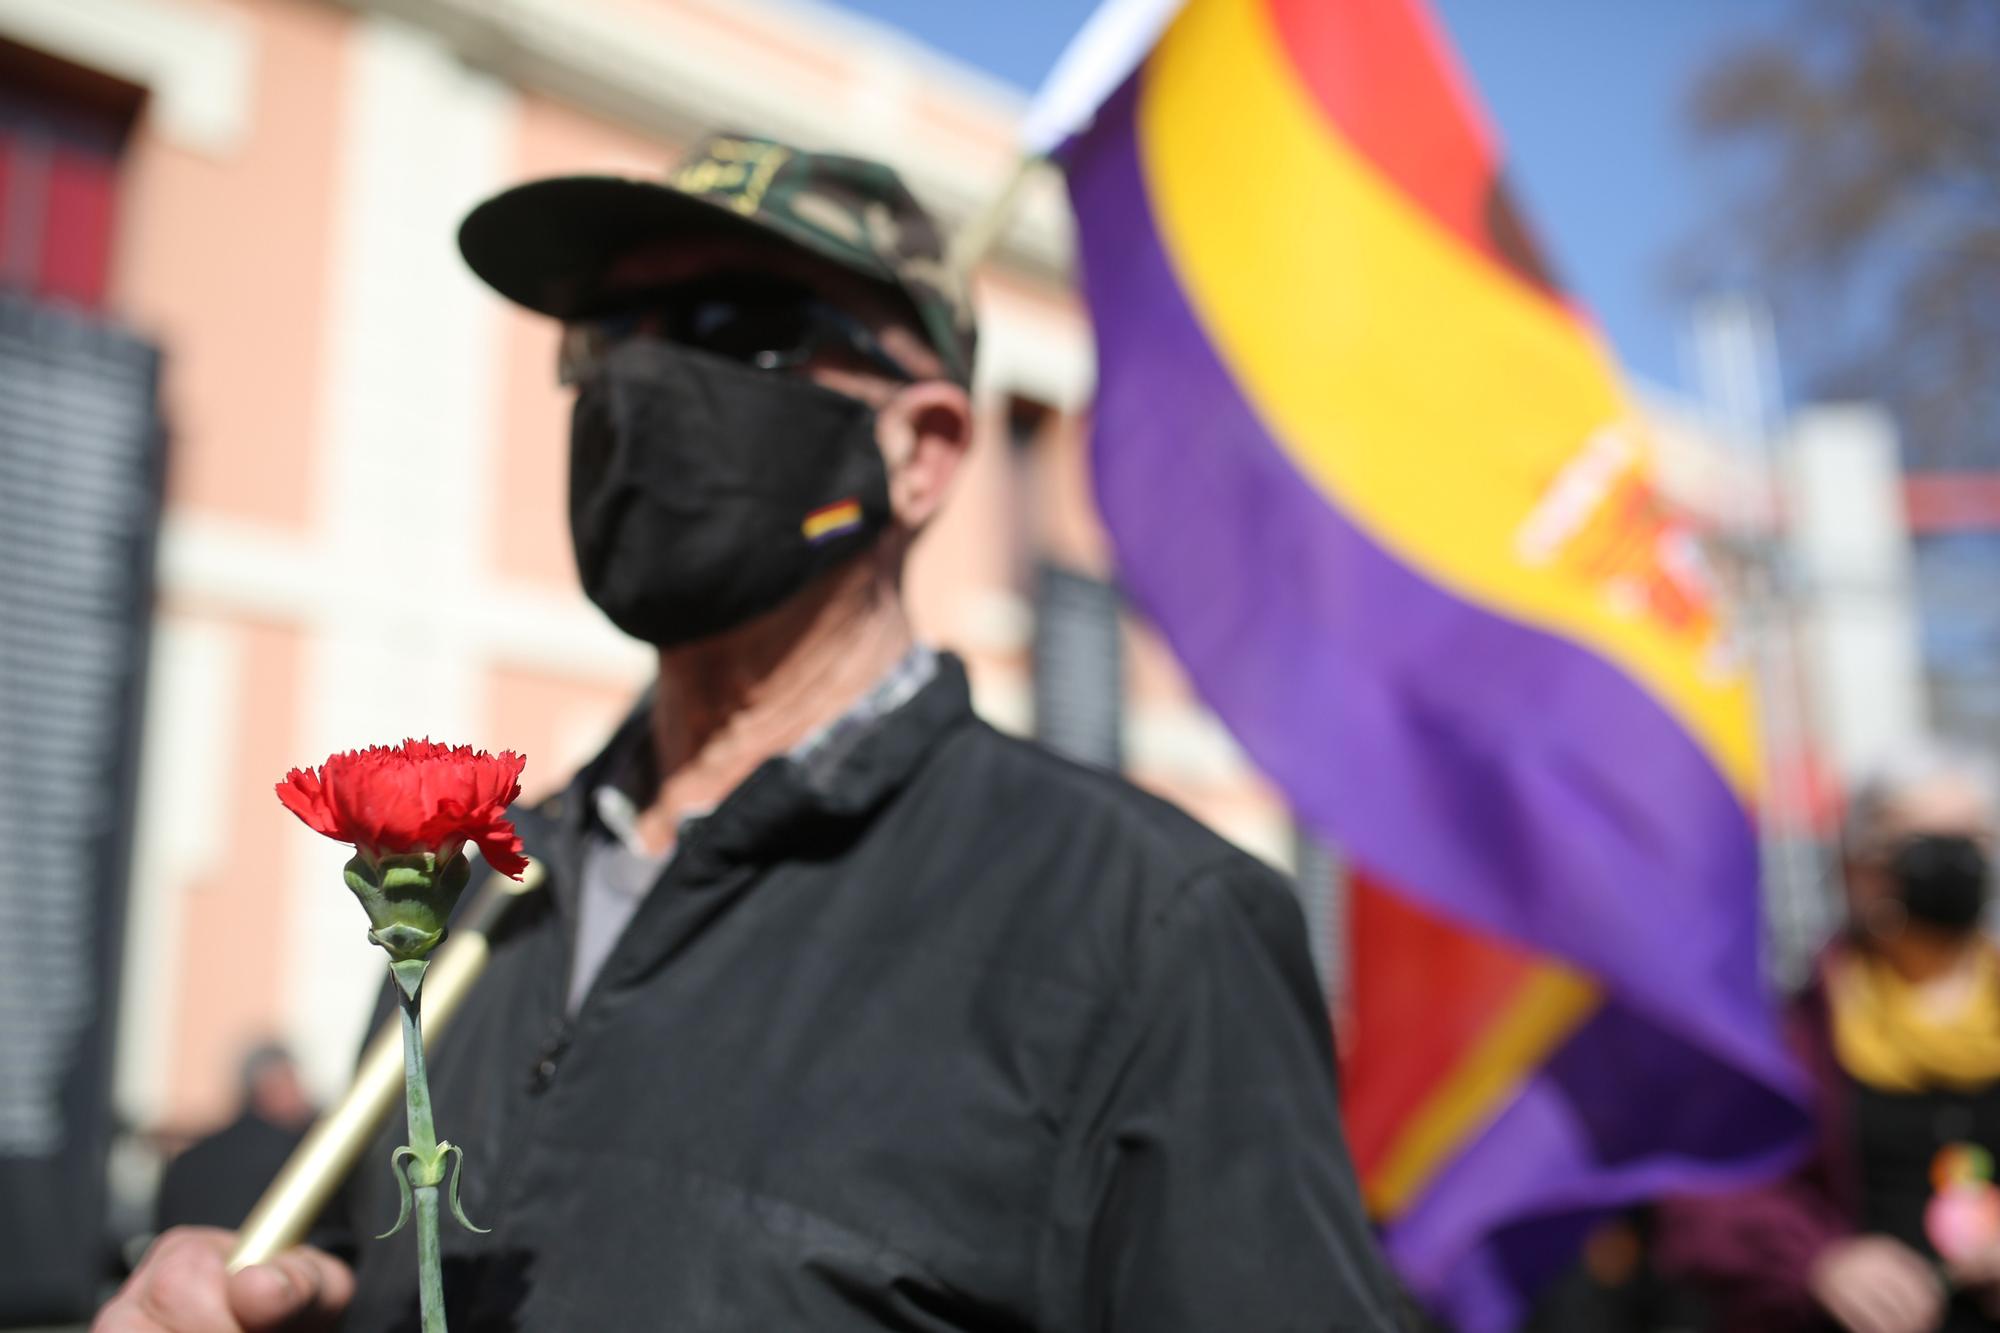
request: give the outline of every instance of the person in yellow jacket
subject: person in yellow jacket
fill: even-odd
[[[1818,1089],[1818,1132],[1813,1153],[1789,1176],[1753,1190],[1667,1204],[1662,1217],[1662,1266],[1702,1282],[1716,1299],[1725,1331],[1846,1330],[1850,1333],[1989,1333],[2000,1328],[2000,1191],[1993,1179],[1993,1159],[2000,1151],[2000,947],[1984,927],[1992,891],[1996,791],[1990,771],[1975,757],[1928,748],[1896,760],[1856,791],[1846,823],[1848,922],[1790,1012],[1790,1036]]]

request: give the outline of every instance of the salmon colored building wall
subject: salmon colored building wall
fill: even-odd
[[[244,719],[223,756],[228,779],[215,830],[217,846],[225,849],[179,889],[187,898],[175,937],[149,942],[151,947],[177,948],[184,963],[182,984],[172,1006],[170,1081],[165,1091],[174,1119],[208,1119],[223,1113],[234,1085],[216,1072],[230,1070],[248,1045],[270,1036],[269,1000],[283,991],[287,961],[283,950],[258,948],[245,935],[274,923],[270,877],[264,869],[283,862],[283,841],[292,832],[269,818],[269,788],[258,778],[267,773],[281,774],[296,763],[292,727],[301,681],[301,645],[298,633],[289,627],[239,621],[228,628],[238,642],[244,691],[236,701]]]
[[[109,303],[126,321],[166,349],[160,394],[170,433],[168,513],[292,533],[311,523],[309,472],[322,390],[340,104],[349,16],[326,6],[203,0],[197,11],[240,26],[258,54],[240,141],[226,158],[184,146],[143,115],[126,150]],[[288,832],[269,818],[268,784],[293,763],[302,684],[300,630],[283,618],[254,617],[194,592],[161,602],[162,638],[185,626],[225,644],[239,689],[226,701],[236,715],[213,735],[207,767],[215,774],[204,840],[210,850],[173,889],[178,909],[134,947],[175,953],[177,986],[158,1003],[146,1037],[169,1048],[153,1086],[165,1119],[196,1121],[216,1119],[234,1096],[233,1068],[247,1045],[271,1034],[270,1001],[285,987],[286,952],[243,947],[246,923],[283,934],[288,903],[270,882]],[[190,706],[155,694],[155,709]]]
[[[349,16],[327,6],[203,0],[202,7],[241,22],[259,54],[242,141],[225,160],[177,146],[143,116],[128,153],[112,278],[113,307],[168,349],[163,394],[174,443],[169,482],[171,505],[254,523],[297,528],[309,519],[307,452],[319,403],[330,270],[328,262],[339,143],[339,113]]]

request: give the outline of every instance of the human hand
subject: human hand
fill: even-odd
[[[1883,1235],[1859,1235],[1830,1243],[1814,1261],[1808,1281],[1812,1297],[1850,1333],[1934,1333],[1944,1312],[1945,1291],[1925,1259],[1902,1243]]]
[[[92,1333],[310,1333],[333,1328],[353,1295],[353,1276],[347,1266],[326,1253],[305,1246],[291,1249],[272,1260],[229,1274],[225,1264],[236,1237],[230,1231],[203,1227],[179,1227],[164,1233],[149,1249],[141,1264],[92,1325]]]

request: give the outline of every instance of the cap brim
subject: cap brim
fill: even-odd
[[[682,238],[732,236],[761,239],[822,258],[831,258],[809,242],[765,220],[652,181],[606,176],[573,176],[539,180],[513,187],[477,205],[458,230],[459,249],[473,272],[502,295],[527,308],[562,320],[587,313],[600,294],[603,276],[612,262],[642,246]]]

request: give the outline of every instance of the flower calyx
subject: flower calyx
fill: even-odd
[[[452,1215],[466,1229],[478,1234],[490,1234],[490,1230],[472,1223],[463,1210],[459,1196],[459,1185],[463,1172],[463,1151],[451,1142],[440,1142],[427,1154],[409,1145],[400,1146],[392,1152],[391,1165],[399,1186],[399,1211],[397,1219],[387,1231],[378,1235],[376,1239],[386,1239],[398,1233],[410,1218],[413,1188],[436,1188],[446,1182],[448,1159],[451,1165],[445,1198]]]
[[[471,876],[468,860],[459,850],[444,858],[430,851],[375,854],[364,851],[349,860],[344,867],[345,881],[367,912],[372,926],[367,938],[388,952],[393,963],[426,959],[445,936],[450,915]],[[416,969],[407,990],[422,974]],[[398,969],[398,982],[403,984],[403,971]]]

